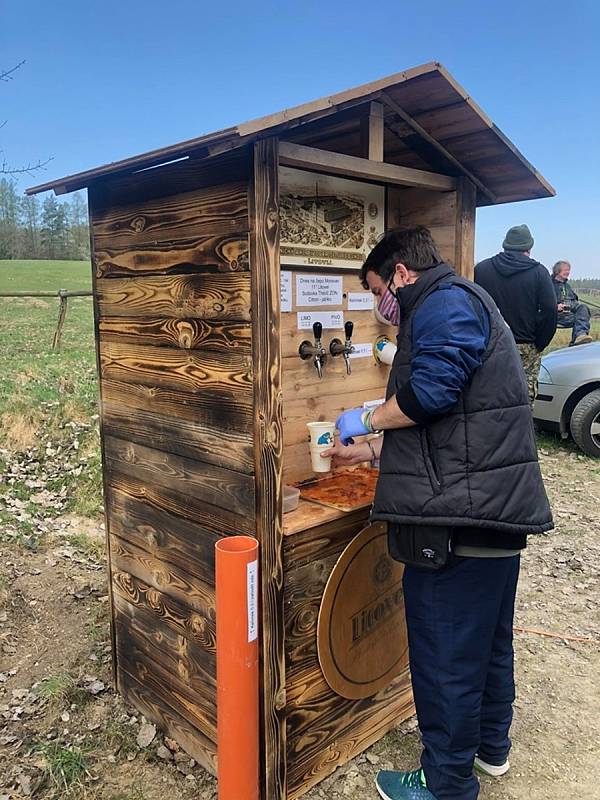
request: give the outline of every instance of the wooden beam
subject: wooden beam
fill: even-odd
[[[373,161],[384,162],[384,111],[382,103],[369,103],[369,110],[368,114],[361,118],[361,153],[363,157]]]
[[[386,183],[444,191],[454,190],[456,185],[455,178],[441,174],[394,165],[346,155],[281,141],[279,145],[279,162],[284,165],[311,170],[318,170],[333,174]]]
[[[476,186],[466,177],[458,178],[457,194],[455,253],[455,268],[458,274],[472,281],[474,276],[474,254],[475,232],[476,202]]]
[[[463,165],[442,145],[433,137],[412,117],[403,109],[388,95],[384,92],[380,92],[379,96],[383,102],[411,127],[420,136],[439,152],[474,183],[487,198],[493,203],[497,202],[496,196],[474,175]]]
[[[280,342],[279,221],[278,139],[271,136],[254,144],[254,170],[250,190],[250,250],[253,366],[254,374],[254,424],[256,535],[260,543],[262,646],[261,657],[262,691],[262,799],[267,800],[285,800],[287,795],[286,711],[283,588],[283,534],[281,488],[282,476],[283,427]]]

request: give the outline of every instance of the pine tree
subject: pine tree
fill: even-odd
[[[84,259],[89,258],[89,233],[87,209],[87,205],[83,197],[81,192],[75,192],[71,199],[69,213],[69,222],[71,245],[69,257],[75,259]]]
[[[19,239],[18,217],[19,207],[19,203],[15,181],[10,178],[2,178],[0,181],[0,258],[5,259],[10,259],[18,257]]]
[[[49,259],[55,259],[60,257],[58,254],[61,249],[60,237],[62,224],[60,206],[54,195],[48,195],[44,200],[42,206],[41,233],[41,244],[43,257]]]
[[[22,258],[37,259],[41,257],[40,240],[40,216],[39,201],[36,195],[32,196],[27,196],[22,199],[20,205],[20,219],[22,230],[22,245],[20,249],[20,254]]]

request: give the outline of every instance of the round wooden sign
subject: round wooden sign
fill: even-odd
[[[332,571],[325,588],[319,612],[317,640],[319,661],[327,683],[337,694],[350,699],[364,698],[374,694],[387,685],[408,666],[408,650],[402,584],[403,565],[389,557],[387,542],[387,527],[381,523],[375,523],[363,529],[344,550]]]

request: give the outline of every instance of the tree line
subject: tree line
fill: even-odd
[[[37,196],[23,196],[18,193],[16,181],[9,177],[0,179],[0,259],[45,259],[82,260],[90,258],[89,230],[87,210],[87,205],[82,192],[75,193],[68,200],[60,201],[53,195],[48,195],[41,203]]]

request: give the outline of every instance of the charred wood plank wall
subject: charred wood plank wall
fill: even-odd
[[[280,320],[279,306],[278,140],[268,139],[207,162],[191,160],[94,185],[90,190],[96,328],[101,400],[101,425],[111,583],[116,683],[125,697],[168,732],[211,772],[216,771],[216,717],[214,544],[221,535],[255,534],[261,543],[262,619],[261,698],[262,796],[271,800],[295,798],[370,744],[413,710],[408,670],[373,698],[353,702],[334,694],[323,678],[316,650],[316,622],[323,589],[337,558],[367,520],[363,512],[294,535],[282,536],[281,479],[297,479],[298,443],[305,422],[295,403],[311,416],[323,398],[308,397],[296,377],[298,332]],[[471,193],[466,186],[461,194],[389,189],[388,224],[429,223],[445,257],[464,263],[471,246]],[[358,312],[356,321],[367,342],[380,330]],[[336,406],[346,403],[347,382],[342,374],[335,385]],[[384,391],[384,371],[365,392]]]
[[[287,794],[286,781],[285,724],[286,705],[284,649],[282,531],[282,507],[281,490],[283,438],[280,333],[279,221],[278,144],[276,137],[257,142],[254,147],[254,167],[250,192],[250,253],[252,280],[253,340],[256,483],[256,535],[260,542],[261,566],[262,632],[261,689],[262,715],[261,738],[263,797],[284,800]]]
[[[255,472],[253,391],[254,369],[252,345],[248,180],[251,157],[244,151],[204,167],[191,160],[92,187],[89,193],[100,386],[105,495],[111,578],[116,683],[120,691],[151,719],[155,720],[213,774],[216,768],[216,732],[214,543],[220,535],[255,532]]]

